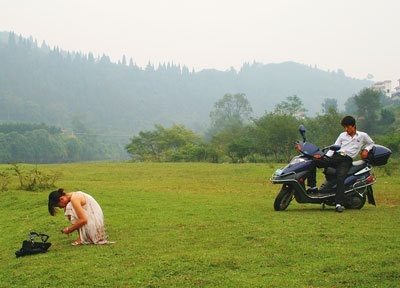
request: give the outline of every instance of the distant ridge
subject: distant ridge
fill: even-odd
[[[85,55],[79,52],[64,51],[57,47],[51,48],[44,43],[39,44],[31,37],[27,39],[10,32],[0,32],[0,102],[0,122],[41,122],[69,129],[72,119],[78,119],[95,131],[128,134],[134,134],[142,130],[151,129],[156,123],[168,126],[172,124],[182,124],[196,131],[202,131],[208,126],[209,114],[213,109],[213,105],[227,93],[245,93],[257,117],[273,110],[275,105],[285,100],[287,96],[298,95],[311,116],[321,112],[321,105],[325,98],[336,98],[341,109],[348,98],[353,96],[363,88],[372,85],[371,81],[347,77],[343,71],[327,71],[294,62],[268,64],[256,63],[244,63],[240,70],[220,71],[211,69],[194,72],[185,67],[169,64],[160,64],[157,68],[149,64],[146,68],[137,67],[132,60],[112,63],[107,55],[95,59],[92,54]]]

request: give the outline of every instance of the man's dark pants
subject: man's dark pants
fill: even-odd
[[[344,180],[346,179],[347,174],[349,170],[352,166],[353,159],[349,156],[343,155],[339,153],[335,153],[332,158],[317,159],[313,161],[310,175],[308,178],[308,186],[312,187],[316,187],[316,167],[320,168],[333,167],[336,169],[337,185],[337,190],[335,198],[335,203],[343,205],[345,196],[344,194],[345,190]]]
[[[333,159],[332,167],[336,168],[337,186],[337,191],[335,197],[335,203],[343,205],[344,203],[345,193],[344,195],[345,190],[345,186],[344,182],[346,178],[347,174],[349,170],[352,166],[353,159],[349,156],[342,155],[338,153],[335,153]]]

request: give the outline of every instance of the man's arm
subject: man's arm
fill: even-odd
[[[363,141],[365,146],[361,154],[361,158],[364,159],[366,159],[368,155],[368,152],[373,148],[374,144],[374,142],[370,136],[366,133],[364,133],[363,137]]]

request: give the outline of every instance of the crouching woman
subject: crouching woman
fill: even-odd
[[[49,194],[48,207],[49,212],[53,217],[56,213],[56,207],[64,209],[66,217],[70,220],[72,225],[61,230],[63,234],[69,234],[76,230],[79,235],[77,241],[73,242],[72,245],[91,244],[108,244],[106,231],[104,223],[104,216],[101,207],[93,197],[81,191],[66,193],[65,194],[64,189],[61,188],[56,191],[54,191]]]

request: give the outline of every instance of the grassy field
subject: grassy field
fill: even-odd
[[[110,242],[116,240],[116,244],[99,246],[91,245],[73,247],[69,244],[76,239],[76,234],[70,237],[59,232],[68,225],[61,212],[53,218],[47,211],[47,198],[50,191],[36,192],[18,191],[15,179],[7,192],[1,192],[0,287],[398,287],[400,280],[400,176],[397,170],[389,175],[382,169],[375,170],[378,179],[374,188],[377,207],[366,204],[362,210],[348,210],[341,214],[335,213],[332,206],[323,210],[319,205],[291,203],[286,211],[278,212],[273,211],[273,201],[280,188],[269,183],[269,177],[280,164],[241,164],[173,163],[80,163],[57,165],[39,165],[38,169],[45,171],[59,171],[64,174],[57,184],[69,191],[81,190],[93,195],[103,208]],[[47,253],[17,258],[14,253],[26,238],[30,230],[48,234],[52,245]],[[9,167],[0,165],[0,171]]]

